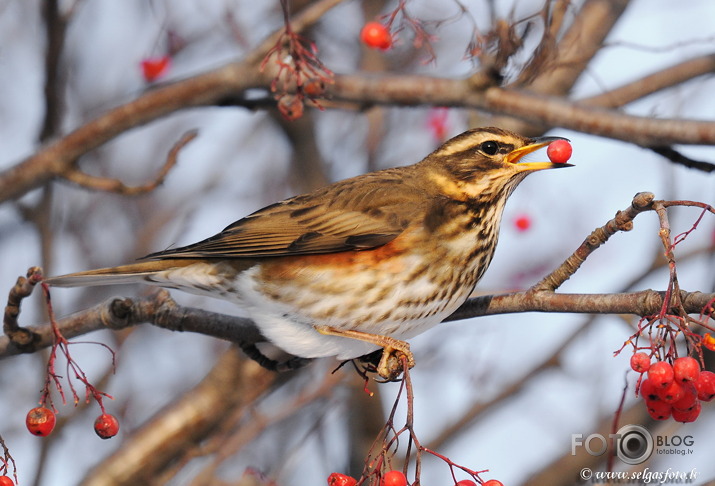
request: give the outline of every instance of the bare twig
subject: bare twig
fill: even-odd
[[[28,271],[26,277],[19,277],[16,283],[10,291],[4,313],[3,330],[7,340],[18,350],[27,350],[38,343],[39,337],[37,334],[26,328],[20,327],[17,319],[20,313],[20,308],[22,300],[31,294],[36,284],[42,281],[42,270],[38,267],[31,267]]]
[[[573,254],[566,259],[559,267],[536,284],[529,290],[533,292],[544,291],[554,291],[576,272],[589,255],[608,240],[615,233],[621,231],[630,231],[633,226],[633,220],[638,214],[651,208],[654,198],[653,193],[642,192],[635,196],[630,207],[623,211],[619,211],[614,218],[603,226],[593,231]]]
[[[182,136],[169,151],[167,159],[154,180],[139,186],[127,186],[118,179],[93,176],[72,167],[60,175],[62,177],[87,189],[98,190],[117,193],[123,195],[132,196],[144,194],[152,191],[162,184],[170,171],[177,163],[179,151],[187,144],[198,136],[198,130],[190,130],[182,135]]]

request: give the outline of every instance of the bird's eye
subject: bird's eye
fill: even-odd
[[[494,155],[498,152],[499,148],[499,146],[497,142],[493,141],[486,141],[481,144],[480,149],[483,152],[488,155]]]

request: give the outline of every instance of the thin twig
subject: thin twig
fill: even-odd
[[[642,191],[635,196],[630,207],[623,211],[619,211],[614,218],[601,227],[596,229],[589,235],[575,252],[570,256],[555,270],[529,289],[531,292],[546,291],[554,291],[559,287],[578,270],[587,257],[608,240],[611,236],[620,231],[629,231],[633,226],[633,219],[642,212],[650,209],[654,199],[654,194]]]
[[[134,186],[127,186],[118,179],[94,176],[86,173],[75,167],[73,167],[61,174],[62,177],[82,187],[93,190],[97,190],[115,193],[128,196],[134,196],[144,194],[152,191],[162,184],[170,171],[177,163],[179,151],[186,145],[198,136],[198,130],[191,130],[184,133],[181,137],[170,150],[166,160],[155,179],[142,185]]]

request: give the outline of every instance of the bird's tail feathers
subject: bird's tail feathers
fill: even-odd
[[[60,287],[74,287],[125,284],[149,281],[151,276],[168,269],[181,267],[197,262],[194,260],[177,260],[166,260],[146,261],[137,263],[80,272],[46,278],[44,281],[51,286]]]

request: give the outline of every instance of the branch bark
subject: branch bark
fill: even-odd
[[[163,290],[150,297],[136,299],[128,298],[111,299],[58,321],[59,328],[67,339],[102,329],[120,329],[146,323],[169,330],[183,332],[195,332],[247,346],[266,341],[251,319],[220,314],[200,309],[180,306],[171,299],[168,292]],[[489,315],[529,312],[654,315],[659,313],[663,305],[664,292],[649,290],[634,292],[610,294],[569,294],[530,290],[520,292],[471,298],[444,321],[453,321]],[[7,336],[0,336],[0,359],[49,347],[54,339],[49,324],[25,328],[37,336],[36,341],[22,349],[14,345]],[[681,291],[680,300],[687,313],[698,314],[715,299],[715,294],[711,293]]]

